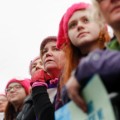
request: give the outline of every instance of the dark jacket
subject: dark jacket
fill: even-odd
[[[119,51],[103,50],[96,50],[92,52],[88,55],[88,56],[82,59],[81,59],[80,63],[75,71],[75,76],[78,81],[81,85],[85,83],[86,82],[85,79],[88,80],[90,80],[87,78],[89,78],[93,75],[97,73],[98,74],[100,75],[108,91],[109,92],[113,92],[120,91],[119,83],[120,83],[119,81],[120,77],[120,63],[119,65],[120,57],[120,53]]]
[[[55,112],[54,106],[50,101],[47,91],[46,87],[42,86],[38,86],[33,88],[32,89],[32,96],[34,107],[35,112],[36,116],[37,119],[35,120],[54,120],[54,110]]]
[[[34,113],[33,103],[31,95],[29,96],[25,99],[24,105],[21,112],[19,113],[16,119],[17,120],[36,120],[35,111]]]
[[[109,43],[109,49],[111,49],[113,50],[108,50],[108,49],[104,50],[100,50],[98,49],[90,53],[89,54],[89,55],[81,59],[79,64],[77,68],[73,71],[74,75],[79,83],[80,83],[82,89],[94,74],[99,74],[103,81],[109,93],[110,92],[120,92],[119,82],[120,78],[120,63],[119,65],[120,57],[120,53],[118,43],[116,47],[116,43],[117,42],[113,41],[111,46]],[[64,104],[66,104],[70,100],[67,93],[66,87],[64,86],[61,93],[62,93],[62,99]]]
[[[47,90],[49,90],[53,88],[57,88],[57,86],[58,82],[57,82],[53,84],[48,84],[48,89],[47,89],[43,87],[36,87],[32,89],[32,94],[28,97],[27,98],[25,101],[22,111],[19,113],[16,120],[54,120],[53,117],[55,116],[52,116],[54,113],[54,110],[53,110],[55,106],[56,105],[52,104],[49,98]],[[54,102],[54,103],[56,102],[54,97],[53,96]],[[50,109],[50,112],[46,113],[46,111],[49,111]],[[42,107],[44,106],[44,103],[46,107]],[[52,112],[53,114],[51,114]]]

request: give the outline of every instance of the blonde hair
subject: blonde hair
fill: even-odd
[[[96,3],[92,4],[91,5],[88,9],[89,12],[90,10],[90,18],[94,20],[95,21],[100,25],[101,29],[103,29],[106,23],[106,22],[99,8],[97,3],[95,2]],[[97,4],[97,5],[96,6],[96,4]]]

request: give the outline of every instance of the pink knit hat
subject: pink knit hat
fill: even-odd
[[[48,37],[44,38],[40,45],[40,55],[42,58],[42,52],[47,43],[52,42],[50,41],[55,41],[56,42],[57,41],[57,37],[55,36],[46,36]]]
[[[46,36],[48,37],[44,38],[40,45],[40,50],[42,50],[48,42],[55,41],[57,41],[57,37],[55,36]]]
[[[64,43],[68,43],[69,42],[68,33],[68,23],[70,18],[73,14],[75,11],[85,9],[89,7],[90,5],[90,4],[82,2],[78,3],[73,4],[71,7],[69,7],[63,16],[60,22],[59,27],[58,35],[57,42],[57,47],[60,48],[61,48],[61,47]]]
[[[27,78],[21,80],[19,79],[14,78],[12,79],[7,83],[6,88],[7,89],[9,85],[10,84],[16,82],[22,85],[24,88],[27,95],[30,93],[30,87],[31,89],[30,82],[31,80]]]

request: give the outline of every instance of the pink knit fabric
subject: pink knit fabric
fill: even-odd
[[[68,22],[70,18],[73,14],[75,11],[85,9],[89,7],[90,5],[90,4],[82,2],[74,4],[70,7],[69,7],[63,16],[60,22],[59,27],[58,35],[57,42],[57,47],[60,48],[61,48],[61,46],[65,43],[69,43],[68,32]]]
[[[31,89],[30,82],[31,80],[27,78],[20,80],[19,80],[15,78],[12,79],[7,83],[6,88],[8,88],[9,84],[16,82],[20,84],[24,87],[25,90],[27,95],[30,93],[30,87]]]
[[[37,86],[45,86],[47,89],[48,87],[47,83],[43,82],[35,82],[32,84],[32,88],[33,88]]]

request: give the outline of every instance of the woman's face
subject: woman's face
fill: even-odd
[[[37,60],[33,61],[31,71],[30,72],[32,76],[34,72],[39,69],[43,69],[43,65],[41,59],[35,59]]]
[[[95,0],[97,1],[104,16],[108,24],[113,28],[114,28],[118,29],[118,26],[120,30],[120,0]]]
[[[68,35],[73,45],[77,47],[83,47],[90,44],[95,41],[99,38],[100,29],[100,25],[94,20],[92,15],[91,15],[90,11],[86,10],[80,10],[75,12],[74,12],[68,23]]]
[[[22,85],[16,82],[13,83],[10,83],[6,91],[7,95],[8,101],[14,104],[16,102],[20,103],[18,102],[24,101],[25,97],[26,97],[26,93],[24,88],[22,87],[24,86],[20,86]]]
[[[61,70],[63,67],[65,63],[65,55],[63,51],[64,50],[59,50],[56,46],[56,41],[52,41],[48,42],[45,46],[42,51],[42,60],[44,67],[44,69],[50,73],[51,70]]]

